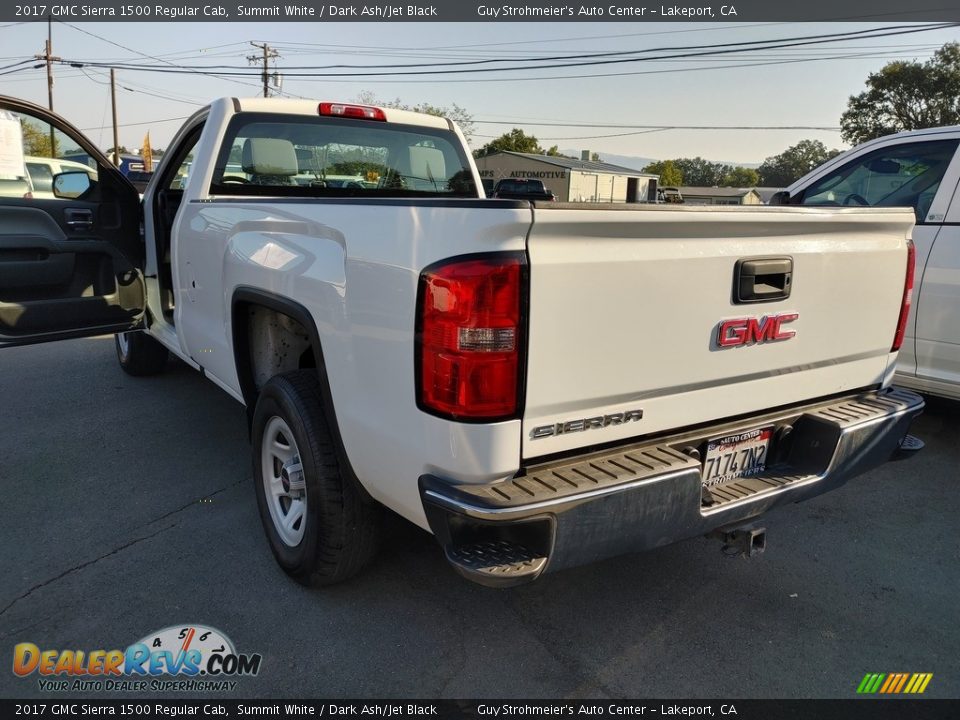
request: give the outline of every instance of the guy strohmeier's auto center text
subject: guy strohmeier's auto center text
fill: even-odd
[[[545,7],[507,4],[497,5],[481,5],[476,8],[478,16],[489,19],[528,17],[533,18],[599,18],[603,17],[616,18],[670,17],[685,18],[701,18],[734,17],[738,15],[734,5],[707,6],[657,5],[644,6],[624,4],[578,5],[561,5]]]

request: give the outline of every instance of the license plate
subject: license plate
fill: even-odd
[[[711,486],[758,474],[765,470],[770,441],[774,430],[772,426],[747,431],[708,441],[702,471],[702,485]]]

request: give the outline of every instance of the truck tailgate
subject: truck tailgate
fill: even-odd
[[[825,208],[728,208],[639,206],[599,209],[562,205],[546,208],[537,205],[528,242],[530,262],[529,344],[524,419],[523,456],[531,458],[709,422],[879,384],[889,378],[894,357],[891,353],[902,298],[913,213],[899,209]],[[736,295],[738,261],[775,260],[773,268],[790,268],[789,298],[741,302]],[[757,290],[769,288],[757,279]]]

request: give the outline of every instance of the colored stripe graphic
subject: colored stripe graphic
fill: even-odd
[[[868,673],[864,677],[860,685],[857,690],[858,693],[863,694],[871,694],[875,693],[886,676],[884,674]]]
[[[901,692],[901,691],[907,680],[907,674],[903,673],[900,680],[897,684],[893,692],[897,693]]]
[[[923,694],[933,677],[933,673],[866,673],[855,691],[859,694]]]

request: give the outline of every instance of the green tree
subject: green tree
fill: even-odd
[[[505,151],[540,154],[544,152],[535,136],[528,135],[518,128],[514,128],[509,132],[504,134],[482,147],[474,153],[476,157],[482,157],[497,152]]]
[[[437,106],[424,102],[414,105],[403,102],[399,97],[392,100],[381,100],[373,93],[369,91],[362,91],[357,98],[357,102],[362,104],[418,112],[451,119],[459,126],[467,141],[471,141],[475,128],[472,114],[465,109],[455,103],[448,106]]]
[[[760,185],[767,187],[785,187],[839,153],[839,149],[829,150],[820,140],[803,140],[778,155],[772,156],[765,159],[758,169]]]
[[[738,166],[730,169],[726,174],[721,185],[727,187],[748,188],[758,186],[760,180],[758,171],[755,169]]]
[[[42,157],[54,157],[53,149],[51,146],[51,137],[48,126],[42,128],[31,122],[25,120],[21,122],[23,137],[24,154],[28,155]]]
[[[688,186],[701,186],[706,187],[719,186],[730,168],[725,165],[708,161],[698,156],[694,158],[682,158],[674,160],[675,167],[683,174],[684,183]]]
[[[872,73],[867,77],[865,91],[849,98],[847,110],[842,114],[840,122],[842,139],[854,145],[875,138],[902,131],[956,124],[960,124],[960,44],[953,42],[944,45],[925,64],[914,61],[895,61],[887,64],[877,73]]]
[[[555,157],[572,158],[572,156],[567,155],[560,152],[557,145],[555,145],[542,152],[547,156]]]
[[[667,160],[650,163],[643,168],[641,172],[659,175],[659,186],[670,187],[678,187],[682,185],[684,179],[683,174],[676,166],[673,160]]]

